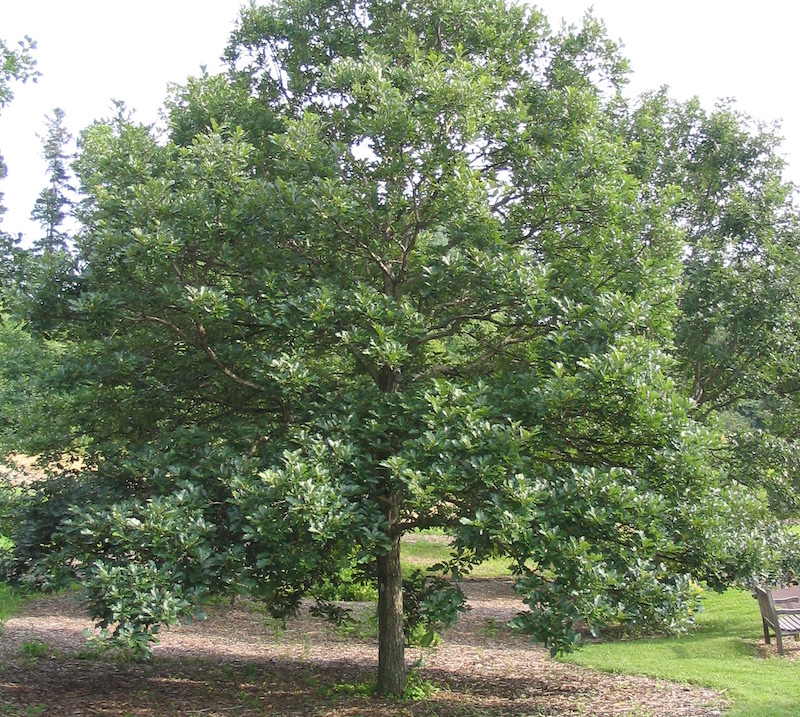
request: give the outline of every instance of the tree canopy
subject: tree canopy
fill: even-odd
[[[557,651],[574,644],[579,620],[595,630],[620,621],[633,629],[678,628],[696,605],[699,580],[718,588],[753,575],[771,554],[761,531],[767,512],[719,460],[725,437],[698,419],[716,366],[712,354],[741,319],[695,340],[704,284],[680,278],[708,270],[709,293],[719,294],[713,267],[740,260],[727,251],[743,230],[703,233],[748,217],[736,213],[736,193],[719,202],[698,134],[727,131],[732,151],[747,151],[751,136],[724,114],[710,116],[654,98],[632,108],[620,97],[627,65],[597,20],[554,32],[537,10],[494,0],[287,0],[244,9],[226,51],[227,74],[194,78],[170,91],[164,136],[125,117],[94,124],[82,134],[75,166],[82,194],[75,274],[33,289],[32,327],[44,328],[61,352],[46,379],[59,401],[47,419],[51,453],[79,448],[90,471],[49,484],[48,500],[33,499],[17,539],[15,574],[44,577],[76,570],[102,626],[141,646],[208,592],[238,590],[262,597],[276,614],[290,613],[346,570],[377,582],[379,596],[378,692],[397,695],[405,686],[401,536],[411,530],[440,526],[454,538],[448,570],[456,579],[490,556],[510,557],[524,603],[518,625]],[[770,200],[754,231],[767,245],[790,238],[787,193],[772,180],[768,140],[763,183],[751,188]],[[741,389],[729,378],[714,389],[719,406]],[[698,384],[684,380],[701,362]],[[754,360],[742,352],[730,370]],[[762,234],[774,215],[786,221]],[[750,272],[769,271],[752,258]],[[730,173],[743,161],[731,154]]]

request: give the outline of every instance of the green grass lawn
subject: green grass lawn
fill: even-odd
[[[412,534],[410,538],[404,539],[401,550],[401,562],[403,574],[407,575],[416,569],[424,570],[434,565],[448,560],[451,556],[450,548],[444,540],[444,534],[423,532],[422,533]],[[511,561],[504,558],[490,558],[490,559],[474,567],[467,577],[474,578],[508,577],[510,573]]]
[[[568,658],[571,662],[600,670],[652,676],[670,680],[707,686],[722,691],[732,707],[725,717],[796,717],[800,712],[800,655],[794,660],[774,656],[764,657],[758,648],[764,641],[757,601],[748,593],[736,590],[730,590],[721,595],[710,593],[705,600],[705,612],[698,617],[698,629],[692,634],[679,637],[635,640],[592,644],[586,646]],[[800,646],[789,640],[785,644],[789,651],[800,653]]]

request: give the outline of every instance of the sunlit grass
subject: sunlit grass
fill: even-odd
[[[404,576],[417,569],[423,570],[451,559],[451,552],[448,537],[440,533],[430,532],[412,533],[404,539],[401,550],[401,562]],[[467,577],[485,578],[508,577],[511,573],[511,561],[505,558],[492,558],[474,567]]]
[[[401,547],[401,561],[404,573],[417,569],[424,569],[450,559],[451,552],[447,536],[435,534],[413,533],[404,538]]]
[[[679,637],[623,641],[587,645],[569,658],[572,662],[599,670],[644,675],[710,687],[720,691],[732,707],[725,717],[796,717],[800,709],[800,646],[791,641],[786,642],[788,650],[797,654],[796,660],[773,656],[773,652],[764,650],[760,613],[756,600],[748,593],[730,589],[722,595],[708,594],[705,600],[705,612],[699,616],[697,630],[692,634]]]
[[[4,621],[16,613],[19,609],[22,599],[16,591],[8,585],[4,583],[0,583],[0,623]]]

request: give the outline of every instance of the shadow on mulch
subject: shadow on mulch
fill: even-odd
[[[37,715],[60,717],[90,716],[95,717],[201,717],[267,715],[278,717],[301,716],[339,717],[449,717],[571,715],[623,715],[614,705],[591,705],[589,691],[568,681],[558,684],[503,677],[472,677],[426,669],[424,677],[439,688],[429,699],[415,702],[382,700],[364,694],[375,679],[373,671],[346,663],[317,663],[279,660],[215,663],[205,660],[156,659],[147,663],[116,662],[43,656],[38,658],[22,657],[8,660],[0,666],[0,714],[10,717]],[[698,717],[699,712],[675,712],[675,717]],[[704,715],[718,715],[720,711],[710,708]]]
[[[343,663],[321,665],[275,660],[256,662],[216,664],[203,660],[158,659],[148,663],[123,663],[43,657],[13,659],[0,667],[0,709],[3,715],[39,714],[56,717],[80,715],[172,716],[177,715],[308,715],[382,717],[429,715],[434,714],[444,717],[475,714],[489,698],[493,686],[484,683],[472,695],[464,689],[470,682],[460,683],[453,690],[444,685],[435,696],[424,702],[396,702],[370,697],[366,694],[375,672]],[[492,714],[523,714],[519,710]]]

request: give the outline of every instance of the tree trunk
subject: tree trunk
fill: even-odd
[[[400,562],[400,535],[392,536],[391,548],[385,555],[377,556],[378,586],[379,652],[376,694],[383,696],[400,696],[404,690],[406,685],[406,674],[404,657],[403,609],[402,576]]]
[[[403,612],[402,576],[400,561],[400,538],[402,533],[398,528],[400,516],[400,495],[390,487],[389,475],[385,476],[383,501],[390,547],[386,554],[377,556],[378,590],[379,655],[376,693],[381,696],[400,696],[406,688],[406,674],[404,656]],[[378,386],[384,393],[394,393],[397,389],[397,373],[387,365],[381,369],[378,376]]]

